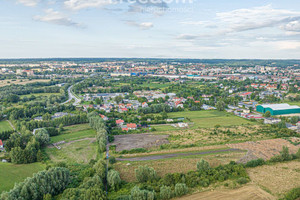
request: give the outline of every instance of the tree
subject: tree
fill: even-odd
[[[123,98],[120,94],[119,96],[117,96],[113,99],[119,104],[123,99]]]
[[[283,161],[287,161],[292,159],[292,155],[289,154],[289,148],[287,146],[283,146],[282,151],[281,150],[280,155]]]
[[[45,146],[46,145],[50,142],[50,138],[48,133],[46,129],[42,128],[44,129],[39,129],[35,135],[35,137],[40,144],[41,146]]]
[[[118,188],[119,190],[119,187],[121,183],[121,179],[119,174],[120,173],[114,170],[110,170],[108,173],[107,177],[107,181],[109,185],[112,189],[116,191]]]
[[[149,167],[147,165],[145,166],[139,166],[138,169],[135,170],[135,174],[136,178],[138,181],[138,182],[143,183],[149,181],[153,181],[157,179],[157,175],[155,170],[154,169]]]
[[[264,115],[264,117],[268,117],[266,118],[271,117],[271,115],[270,111],[267,111]]]
[[[188,191],[188,186],[187,188],[186,184],[181,183],[177,183],[175,186],[175,192],[176,196],[180,196],[185,195]]]
[[[299,121],[299,117],[297,116],[293,116],[291,119],[291,123],[294,124],[295,124]]]
[[[172,192],[171,187],[166,186],[162,186],[161,188],[160,186],[160,198],[163,200],[167,200],[172,198]]]
[[[197,163],[197,170],[201,173],[205,173],[211,169],[209,163],[206,161],[202,159],[198,162]]]
[[[42,119],[46,121],[50,121],[52,118],[50,114],[48,113],[47,113],[43,115],[42,118]]]
[[[216,106],[217,110],[222,111],[226,110],[225,109],[225,105],[224,101],[218,101],[216,104]]]
[[[131,191],[131,196],[132,200],[154,200],[155,194],[156,193],[146,190],[142,190],[137,186],[135,186]]]

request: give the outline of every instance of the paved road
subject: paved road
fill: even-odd
[[[69,99],[65,102],[61,104],[64,104],[68,103],[73,99],[76,101],[72,104],[75,106],[79,105],[81,101],[81,99],[77,98],[74,94],[73,96],[72,89],[74,85],[73,85],[68,88],[68,93]]]
[[[141,161],[156,160],[169,158],[180,157],[195,155],[202,155],[214,153],[229,152],[243,152],[242,150],[236,149],[224,149],[222,150],[214,150],[201,152],[183,153],[177,153],[171,154],[157,155],[142,157],[124,158],[118,158],[115,160],[122,161]]]

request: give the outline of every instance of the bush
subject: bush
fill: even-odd
[[[160,186],[160,198],[163,200],[167,200],[172,198],[172,192],[171,187],[166,186],[162,186],[161,188]]]
[[[152,181],[156,180],[158,178],[155,170],[154,169],[147,166],[139,166],[138,169],[135,170],[135,175],[138,182],[143,183],[149,181],[151,182]]]
[[[139,153],[143,153],[147,152],[147,150],[143,148],[134,148],[136,149],[127,150],[123,150],[120,152],[118,153],[121,154],[130,154]]]
[[[131,196],[132,200],[154,200],[155,196],[155,193],[151,191],[146,190],[142,190],[137,186],[135,186],[131,191]]]
[[[293,189],[287,193],[283,199],[284,200],[296,200],[300,198],[300,188],[295,188]]]
[[[186,184],[178,183],[175,185],[175,194],[178,198],[178,196],[182,196],[186,194],[187,194],[188,190],[188,186],[187,188]]]
[[[201,173],[205,173],[210,170],[210,166],[208,162],[202,159],[198,162],[197,163],[197,170]]]
[[[248,183],[249,181],[247,178],[243,177],[239,178],[236,180],[237,183],[241,185],[244,184]]]
[[[264,160],[260,158],[261,159],[252,160],[246,163],[245,166],[246,167],[253,167],[260,166],[265,164],[265,161]]]
[[[109,158],[109,163],[112,164],[116,163],[116,158],[112,156],[110,157]]]
[[[119,187],[121,183],[121,179],[119,174],[120,173],[114,170],[110,170],[108,173],[107,177],[107,181],[109,185],[112,189],[116,191]]]

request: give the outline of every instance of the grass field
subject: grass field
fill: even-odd
[[[95,141],[95,140],[88,139],[84,140],[85,139],[77,141],[74,142],[61,145],[60,144],[61,148],[59,151],[57,148],[47,148],[46,151],[52,161],[56,162],[63,161],[73,162],[80,163],[88,163],[91,159],[95,159],[96,158],[97,150],[97,145]]]
[[[243,152],[224,152],[222,153],[215,153],[203,155],[197,155],[165,159],[161,160],[141,161],[125,161],[117,162],[114,166],[116,170],[120,172],[121,178],[125,180],[130,182],[135,181],[135,170],[138,166],[143,165],[147,165],[154,168],[158,174],[158,175],[162,176],[168,173],[184,172],[185,173],[191,170],[195,170],[197,162],[202,158],[208,161],[213,168],[221,164],[226,164],[232,161],[236,161],[246,154]],[[130,163],[130,165],[127,164]]]
[[[69,142],[69,141],[81,139],[86,138],[91,138],[95,137],[96,133],[96,131],[91,128],[90,127],[88,124],[78,124],[80,125],[76,125],[65,127],[63,133],[63,134],[57,136],[51,137],[51,139],[50,143],[55,143],[61,141]]]
[[[0,80],[0,87],[1,87],[13,84],[26,85],[24,84],[39,82],[48,82],[51,80],[47,79],[38,79],[34,80],[22,79],[18,79],[14,80],[11,79],[7,80]]]
[[[247,171],[252,182],[275,196],[282,198],[282,195],[292,189],[300,186],[300,160],[294,161],[279,163],[272,165],[266,165],[254,168],[247,169]]]
[[[289,101],[285,101],[282,103],[286,103],[290,105],[295,105],[300,106],[300,101],[295,101],[291,102]]]
[[[22,182],[25,178],[30,177],[35,173],[44,169],[46,167],[40,163],[27,164],[21,165],[16,165],[8,163],[1,163],[0,161],[0,193],[3,191],[7,191],[13,188],[15,183],[20,182]]]
[[[186,122],[188,118],[189,119],[195,124],[190,128],[196,129],[197,128],[212,128],[216,125],[219,125],[225,127],[235,126],[249,124],[255,124],[255,122],[251,122],[247,120],[240,117],[235,116],[226,112],[222,112],[214,110],[212,111],[190,111],[178,112],[170,113],[168,114],[169,118],[180,118],[184,117]]]
[[[6,121],[0,121],[0,132],[5,131],[12,130],[12,128],[8,122]]]
[[[174,200],[221,200],[219,199],[226,200],[230,200],[234,199],[239,200],[250,200],[248,199],[255,200],[273,200],[277,199],[270,194],[258,187],[253,185],[246,185],[246,186],[239,188],[233,189],[223,188],[211,189],[211,191],[200,192],[198,193],[177,198]]]

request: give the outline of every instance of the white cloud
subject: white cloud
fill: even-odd
[[[48,9],[46,10],[45,11],[45,15],[43,16],[36,16],[32,19],[39,21],[55,24],[60,25],[68,26],[83,27],[82,25],[73,21],[69,18],[67,17],[63,14],[57,11],[55,11],[52,9]]]
[[[64,3],[65,7],[72,10],[79,10],[88,8],[92,8],[101,7],[106,5],[113,4],[113,1],[111,0],[66,0]]]
[[[126,21],[126,25],[127,24],[131,26],[134,26],[144,30],[149,29],[153,27],[153,23],[151,22],[146,22],[138,23],[134,21]]]
[[[283,25],[281,28],[287,31],[292,32],[300,32],[300,21],[298,20],[294,21],[292,21],[287,24]]]
[[[30,7],[36,6],[39,2],[41,0],[17,0],[17,2],[22,4],[26,6],[32,6]]]
[[[178,23],[181,23],[179,24],[188,25],[204,25],[208,22],[206,21],[183,21]]]
[[[232,11],[226,12],[216,13],[217,22],[225,27],[229,27],[224,30],[224,33],[236,32],[240,32],[245,31],[258,29],[270,27],[279,27],[280,25],[288,23],[300,17],[300,12],[296,12],[288,10],[282,9],[275,9],[270,5],[266,5],[268,6],[256,7],[248,9],[237,9]]]

